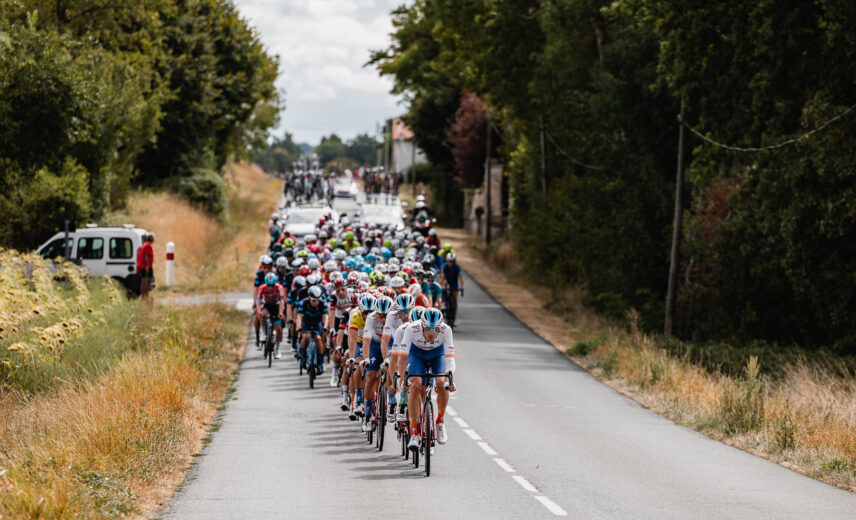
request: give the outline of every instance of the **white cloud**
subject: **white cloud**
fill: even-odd
[[[258,31],[263,42],[269,51],[280,56],[280,75],[276,85],[285,91],[286,109],[278,133],[286,130],[294,134],[296,140],[316,144],[323,135],[335,132],[346,139],[362,132],[374,132],[376,123],[405,111],[396,98],[389,93],[392,83],[390,78],[382,78],[373,67],[363,67],[369,58],[370,51],[388,46],[392,29],[390,13],[403,0],[235,0],[239,11]]]

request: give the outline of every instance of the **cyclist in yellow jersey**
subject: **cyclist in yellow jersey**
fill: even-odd
[[[365,293],[359,296],[358,305],[350,312],[348,340],[349,360],[359,360],[362,356],[362,346],[366,317],[374,307],[375,299],[371,294]],[[364,384],[361,367],[357,364],[348,385],[343,385],[343,398],[341,406],[343,411],[350,409],[349,419],[354,420],[363,415],[363,388]]]

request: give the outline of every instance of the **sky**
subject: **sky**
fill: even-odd
[[[392,30],[390,12],[404,0],[234,0],[242,16],[258,30],[262,41],[269,52],[280,56],[280,74],[276,86],[284,92],[285,106],[279,127],[272,134],[279,137],[286,131],[293,133],[295,141],[318,145],[322,136],[335,132],[345,140],[365,132],[374,134],[376,126],[387,118],[402,114],[406,109],[390,92],[392,81],[390,77],[380,77],[374,67],[362,67],[368,60],[370,51],[388,47]]]

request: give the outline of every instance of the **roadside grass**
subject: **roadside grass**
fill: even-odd
[[[500,242],[489,248],[477,238],[458,230],[440,230],[441,240],[453,243],[461,264],[476,281],[542,337],[602,381],[649,408],[677,422],[736,447],[771,460],[809,476],[856,492],[856,361],[824,352],[807,353],[796,348],[767,348],[763,345],[697,345],[666,340],[663,336],[642,333],[638,327],[639,315],[631,311],[623,323],[607,320],[584,306],[584,292],[574,288],[545,287],[528,279],[508,242]]]
[[[252,279],[259,256],[268,246],[265,222],[276,209],[280,200],[282,185],[280,180],[266,175],[257,166],[244,163],[229,162],[223,171],[228,187],[228,213],[221,222],[176,195],[165,192],[137,191],[130,196],[125,210],[110,215],[107,220],[114,225],[132,223],[155,233],[155,278],[158,286],[156,293],[185,293],[240,290],[252,287]],[[164,284],[164,263],[166,242],[175,242],[175,285],[168,289]]]
[[[201,447],[206,425],[211,419],[233,377],[246,329],[246,315],[226,306],[213,304],[182,309],[128,300],[114,282],[98,278],[87,280],[75,266],[62,266],[58,281],[37,257],[0,250],[0,510],[0,518],[109,518],[150,514],[168,498]]]

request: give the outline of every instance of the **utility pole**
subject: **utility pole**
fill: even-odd
[[[492,238],[492,214],[491,193],[492,189],[491,174],[491,140],[492,136],[490,115],[486,112],[486,158],[485,162],[486,190],[486,206],[487,223],[485,239],[486,244],[490,245]]]
[[[675,306],[678,266],[680,255],[680,243],[682,231],[683,179],[685,131],[684,127],[685,105],[685,96],[682,96],[679,120],[679,134],[675,196],[674,216],[667,295],[665,312],[664,335],[668,337],[672,336]]]
[[[545,203],[546,201],[546,173],[545,150],[545,136],[543,116],[542,114],[540,117],[540,140],[541,162],[542,184],[542,196]]]

